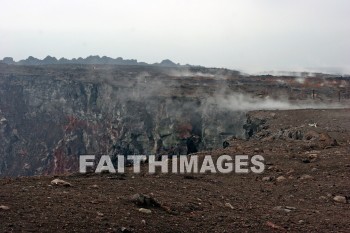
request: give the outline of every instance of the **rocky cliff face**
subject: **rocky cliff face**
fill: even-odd
[[[91,67],[63,71],[47,68],[33,68],[27,67],[25,71],[13,71],[3,72],[1,77],[0,96],[0,176],[59,174],[78,171],[78,155],[89,154],[99,155],[104,154],[114,155],[145,154],[188,154],[200,150],[220,147],[225,139],[230,136],[244,135],[242,126],[245,121],[245,113],[222,109],[214,102],[209,100],[202,94],[193,95],[193,90],[190,84],[185,84],[172,81],[169,77],[153,78],[148,76],[144,73],[137,73],[136,77],[128,71],[118,70],[118,74],[108,74],[108,80],[105,71],[95,71]]]
[[[305,107],[319,107],[318,102],[326,102],[332,107],[342,104],[348,103],[350,86],[349,79],[345,77],[313,77],[301,82],[295,77],[240,76],[237,72],[224,69],[209,69],[201,67],[190,68],[150,66],[84,65],[80,64],[23,66],[19,65],[0,64],[0,176],[59,174],[78,171],[78,160],[80,155],[88,154],[100,155],[104,154],[113,155],[149,154],[162,155],[186,154],[222,147],[225,140],[231,136],[250,137],[263,129],[263,123],[252,118],[246,118],[246,111],[263,108],[283,108],[298,107],[296,101],[302,101]]]

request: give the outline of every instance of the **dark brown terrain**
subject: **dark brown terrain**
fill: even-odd
[[[69,187],[51,185],[54,176],[0,178],[0,232],[181,232],[350,232],[350,108],[338,110],[306,110],[260,111],[250,112],[245,127],[249,135],[247,140],[232,139],[228,148],[197,153],[201,155],[209,154],[216,156],[223,154],[235,155],[242,154],[253,155],[258,153],[265,157],[266,171],[262,174],[196,174],[192,175],[168,174],[149,175],[144,170],[139,174],[134,174],[130,171],[123,175],[111,174],[96,175],[92,174],[59,176],[59,178],[71,183]],[[150,209],[151,213],[139,212],[140,207]],[[139,201],[135,203],[134,194],[140,194]],[[142,195],[151,203],[142,203]]]

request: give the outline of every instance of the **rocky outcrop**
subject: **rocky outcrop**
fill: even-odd
[[[260,140],[263,142],[271,142],[277,140],[288,141],[292,141],[296,140],[301,142],[306,147],[323,149],[329,147],[337,146],[338,144],[337,140],[331,137],[328,132],[323,129],[318,129],[316,124],[308,124],[310,125],[301,124],[297,126],[289,125],[283,125],[279,128],[270,128],[270,124],[276,125],[270,122],[277,117],[275,113],[271,112],[266,112],[263,111],[259,112],[253,112],[247,114],[247,121],[244,125],[245,133],[246,137],[250,139]]]

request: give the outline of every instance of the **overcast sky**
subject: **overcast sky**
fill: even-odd
[[[292,71],[311,70],[350,73],[350,0],[344,0],[29,0],[0,0],[0,59],[9,55],[17,60],[26,58],[31,55],[42,59],[47,55],[70,58],[94,55],[120,57],[153,63],[167,58],[180,63],[237,69],[252,73],[254,72],[275,70]]]

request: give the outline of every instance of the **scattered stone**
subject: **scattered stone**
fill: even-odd
[[[313,179],[313,177],[307,174],[305,174],[301,176],[300,179],[301,180]]]
[[[332,199],[336,202],[343,203],[347,203],[347,201],[346,197],[337,195],[338,196],[336,196]]]
[[[263,153],[263,149],[258,148],[254,148],[254,152],[257,153]]]
[[[184,175],[184,179],[195,179],[197,178],[193,175]]]
[[[235,208],[229,203],[225,203],[225,207],[227,207],[233,209]]]
[[[273,210],[287,212],[287,213],[292,212],[290,211],[297,209],[294,207],[290,207],[286,206],[286,207],[281,206],[277,206],[273,208]]]
[[[267,221],[266,224],[267,226],[273,229],[284,230],[282,231],[286,230],[284,228],[269,221]]]
[[[314,124],[307,124],[311,127],[313,127],[317,128],[317,123],[312,123]]]
[[[271,181],[274,179],[272,177],[266,176],[268,177],[264,177],[263,176],[262,181],[269,182],[267,181]]]
[[[53,185],[59,186],[70,187],[72,186],[72,184],[63,180],[57,178],[57,179],[52,180],[51,183]]]
[[[280,176],[276,178],[277,183],[278,182],[281,182],[287,179],[283,176]]]
[[[0,210],[8,210],[11,208],[9,207],[4,205],[0,205]]]
[[[273,208],[273,210],[282,211],[284,211],[288,213],[289,212],[291,212],[291,210],[283,208],[282,206],[277,206]]]
[[[318,154],[312,153],[313,154],[308,154],[308,158],[312,160],[314,160],[318,158]]]
[[[100,188],[99,187],[99,186],[95,184],[91,186],[91,188],[96,189]]]
[[[279,166],[275,165],[277,166],[270,166],[266,169],[269,170],[276,172],[282,172],[282,170]]]
[[[228,141],[224,141],[223,143],[223,147],[224,149],[230,146],[230,145]]]
[[[307,158],[305,158],[301,160],[303,161],[301,162],[306,163],[310,163],[311,161]]]
[[[149,209],[141,208],[140,207],[139,212],[147,214],[151,214],[153,212]]]
[[[131,230],[130,230],[125,227],[121,227],[120,230],[120,232],[125,233],[130,233],[133,231]]]
[[[319,170],[317,168],[313,168],[312,167],[311,172],[315,172]]]
[[[146,220],[142,219],[141,222],[143,225],[146,225]]]
[[[285,174],[289,175],[295,172],[295,170],[293,169],[291,169]]]
[[[154,198],[147,195],[141,194],[136,194],[131,197],[131,201],[137,205],[137,206],[144,207],[161,207],[161,204],[156,200]]]

